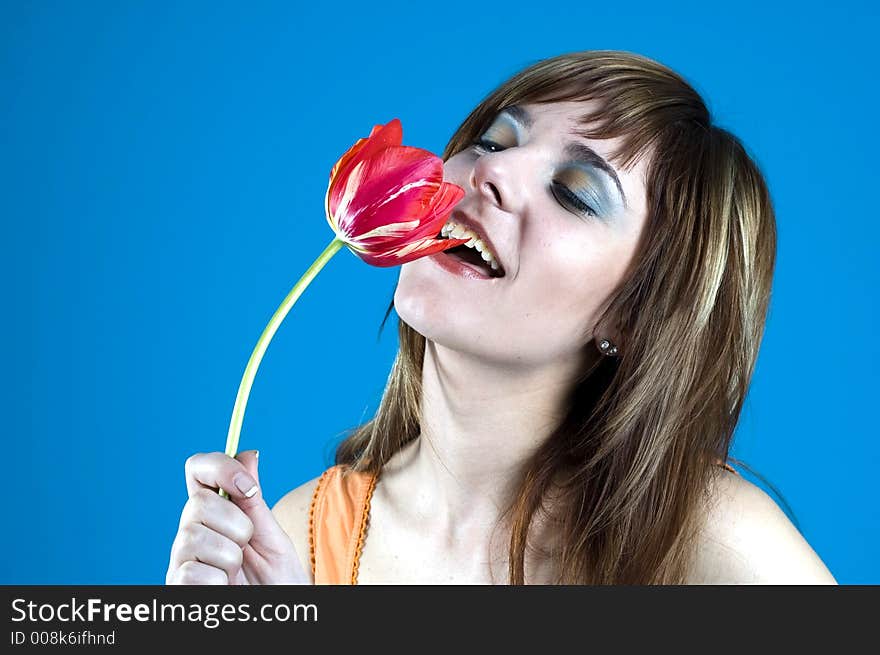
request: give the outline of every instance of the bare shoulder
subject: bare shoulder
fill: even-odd
[[[836,580],[822,561],[781,509],[767,493],[741,476],[720,468],[710,488],[709,502],[705,509],[703,529],[698,539],[695,564],[692,570],[692,584],[836,584]]]
[[[299,557],[302,565],[309,577],[310,582],[314,583],[311,570],[309,540],[309,515],[312,497],[320,478],[320,475],[304,483],[288,492],[277,501],[271,510],[276,519],[292,541]]]

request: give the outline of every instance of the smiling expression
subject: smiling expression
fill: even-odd
[[[570,356],[584,346],[584,331],[592,326],[632,261],[645,220],[645,169],[648,157],[640,158],[630,170],[617,169],[607,157],[619,144],[618,140],[589,140],[577,135],[577,117],[593,107],[586,101],[522,105],[500,111],[471,146],[450,157],[444,164],[444,180],[460,185],[467,192],[455,208],[464,211],[489,235],[506,272],[505,277],[486,279],[456,275],[437,261],[444,253],[402,264],[394,300],[397,313],[405,322],[427,338],[451,348],[472,353],[501,364],[533,366]]]

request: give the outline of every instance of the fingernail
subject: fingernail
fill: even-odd
[[[242,493],[248,498],[252,497],[257,492],[258,488],[252,478],[246,474],[240,473],[234,476],[233,481],[235,485],[239,490]]]
[[[258,458],[259,456],[259,450],[255,450],[254,453],[255,451],[255,458]]]

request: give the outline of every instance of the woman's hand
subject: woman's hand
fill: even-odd
[[[263,497],[259,484],[257,451],[245,451],[234,459],[221,452],[194,454],[185,461],[186,482],[189,498],[182,511],[178,532],[172,546],[165,584],[234,584],[238,585],[275,584],[310,584],[293,544],[275,518]],[[229,493],[230,499],[219,496],[218,487]]]

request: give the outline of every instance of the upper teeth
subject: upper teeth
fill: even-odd
[[[458,239],[469,238],[465,246],[476,249],[481,255],[482,259],[488,263],[493,270],[499,270],[499,265],[495,258],[494,254],[490,251],[487,245],[480,239],[478,235],[468,228],[453,221],[449,221],[443,227],[441,231],[441,235]]]

